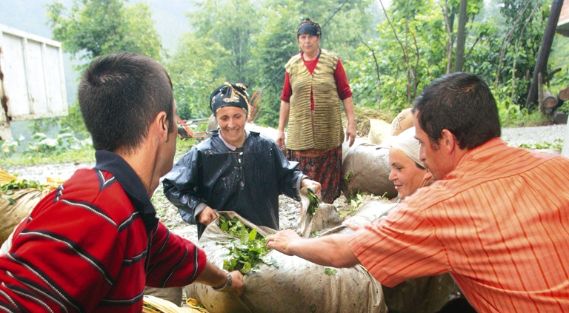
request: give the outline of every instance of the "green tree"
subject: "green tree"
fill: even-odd
[[[199,37],[191,32],[184,35],[176,52],[166,64],[166,67],[171,77],[174,89],[174,94],[177,101],[178,114],[184,119],[189,119],[204,118],[211,114],[208,102],[211,91],[218,85],[222,84],[225,80],[221,71],[224,67],[219,65],[229,59],[230,55],[220,44],[210,39]]]
[[[159,36],[154,26],[148,6],[142,3],[127,5],[125,0],[108,0],[104,1],[96,0],[74,0],[72,6],[69,10],[60,2],[55,2],[48,5],[48,14],[49,22],[56,40],[62,41],[64,50],[79,59],[88,62],[95,57],[110,53],[124,51],[140,53],[156,59],[160,58],[161,45]]]

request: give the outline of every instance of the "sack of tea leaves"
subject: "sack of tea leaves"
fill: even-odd
[[[245,265],[243,260],[236,262],[230,251],[235,251],[235,245],[253,238],[263,241],[263,237],[275,231],[265,228],[256,226],[233,212],[220,212],[220,215],[235,218],[252,230],[240,230],[240,240],[221,229],[236,227],[233,223],[229,225],[214,222],[210,224],[202,235],[199,242],[208,256],[208,260],[218,266],[241,264],[246,273],[245,280],[246,290],[241,297],[229,292],[218,292],[203,284],[195,283],[186,287],[188,295],[199,300],[207,310],[214,313],[233,312],[275,313],[286,312],[320,312],[324,313],[359,312],[385,312],[386,309],[380,284],[361,266],[338,269],[318,265],[297,257],[285,255],[272,249],[261,257],[262,262],[255,265]],[[263,251],[240,251],[249,258]],[[253,243],[252,247],[259,247]]]
[[[0,219],[2,222],[0,225],[0,243],[4,242],[12,232],[17,225],[26,217],[37,204],[50,190],[37,187],[24,188],[20,189],[1,189],[7,185],[5,184],[0,186]]]
[[[389,158],[389,149],[381,146],[364,143],[350,148],[343,163],[343,175],[342,190],[345,196],[349,198],[360,192],[391,198],[397,194],[392,182],[388,179],[390,171]]]

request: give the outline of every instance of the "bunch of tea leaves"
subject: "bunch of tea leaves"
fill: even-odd
[[[262,257],[267,254],[269,250],[266,246],[266,240],[262,235],[258,234],[256,229],[249,228],[236,218],[228,218],[224,216],[220,216],[219,221],[221,229],[225,232],[238,239],[239,240],[234,241],[229,248],[229,259],[224,261],[223,268],[228,271],[239,270],[241,273],[246,274],[250,272],[256,265],[263,262]]]
[[[313,216],[315,214],[316,210],[319,206],[320,201],[318,197],[314,192],[312,189],[308,188],[307,191],[307,196],[309,200],[309,204],[307,209],[307,213],[311,216]]]
[[[15,190],[26,189],[30,188],[37,189],[41,190],[44,186],[38,182],[24,179],[16,179],[4,184],[0,184],[0,192],[4,193],[8,193]]]

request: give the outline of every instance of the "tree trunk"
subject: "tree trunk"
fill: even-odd
[[[544,77],[545,75],[548,59],[560,13],[563,2],[563,0],[553,0],[551,7],[551,11],[549,16],[542,43],[538,52],[538,55],[533,73],[532,81],[528,93],[526,104],[526,108],[531,108],[537,102],[538,76],[541,73]]]
[[[456,59],[455,66],[455,72],[460,72],[463,70],[464,58],[465,45],[466,33],[467,9],[467,0],[461,0],[460,5],[459,17],[457,33]]]

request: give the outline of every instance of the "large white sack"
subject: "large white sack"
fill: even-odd
[[[349,198],[360,192],[391,198],[395,197],[397,193],[392,183],[388,179],[390,171],[389,158],[389,148],[372,144],[365,143],[352,146],[348,151],[343,163],[343,179],[342,190],[345,196]]]
[[[381,286],[362,266],[356,266],[351,268],[335,269],[324,267],[293,256],[288,256],[273,250],[264,259],[272,265],[262,264],[253,272],[245,276],[246,291],[240,298],[234,294],[214,291],[211,287],[199,283],[195,283],[186,287],[189,296],[198,299],[210,313],[232,313],[247,312],[260,313],[319,312],[324,313],[367,312],[386,312]],[[222,245],[234,239],[220,229],[214,222],[208,226],[200,239],[200,244],[206,252],[209,261],[221,267],[227,256],[228,250]],[[239,217],[246,225],[257,228],[258,232],[264,236],[273,231],[256,227],[244,219]],[[232,212],[232,216],[238,216]]]

